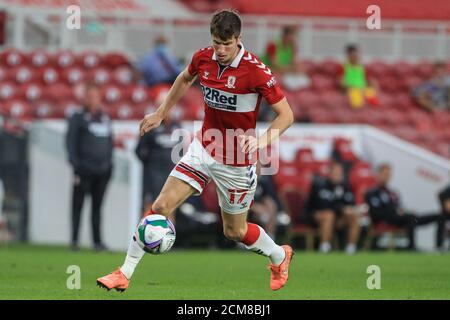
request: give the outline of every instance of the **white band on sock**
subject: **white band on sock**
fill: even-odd
[[[257,240],[253,244],[249,246],[245,246],[246,248],[255,252],[269,257],[273,265],[280,265],[283,261],[285,257],[285,252],[283,248],[275,243],[259,225],[258,227],[260,230],[260,234]]]

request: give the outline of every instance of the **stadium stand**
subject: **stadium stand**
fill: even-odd
[[[315,123],[359,123],[372,125],[387,131],[445,157],[450,157],[450,148],[445,147],[450,141],[450,132],[447,124],[450,119],[450,113],[446,111],[428,113],[420,109],[410,95],[411,89],[430,76],[430,62],[410,63],[403,61],[391,64],[375,61],[368,64],[368,68],[381,84],[380,107],[351,111],[345,96],[339,89],[336,80],[338,61],[328,59],[326,61],[308,61],[309,71],[312,81],[311,87],[287,93],[297,121],[302,121],[306,118]],[[126,119],[140,119],[142,114],[140,105],[149,97],[155,96],[151,92],[156,89],[142,87],[133,80],[131,64],[126,56],[114,52],[103,54],[93,51],[77,53],[66,50],[52,53],[41,50],[25,52],[15,49],[6,49],[0,53],[0,97],[3,101],[15,99],[32,111],[29,117],[42,117],[37,114],[38,106],[47,101],[49,106],[59,109],[77,100],[74,92],[76,85],[88,80],[93,80],[101,86],[105,102],[115,117],[118,103],[126,102],[134,112],[127,113]],[[201,118],[202,97],[193,88],[182,102],[185,118],[191,120]],[[62,116],[66,113],[49,111],[48,117]],[[8,114],[11,109],[2,104],[3,111]],[[16,112],[8,115],[15,117],[22,114]]]
[[[213,12],[219,8],[228,7],[236,8],[240,12],[244,14],[272,15],[309,16],[351,17],[360,17],[362,12],[366,12],[367,7],[373,3],[367,0],[345,0],[341,1],[339,6],[336,6],[336,2],[332,0],[323,0],[319,2],[313,1],[306,1],[288,0],[279,2],[273,6],[273,1],[267,0],[256,1],[234,0],[219,1],[211,0],[182,0],[182,2],[196,11],[207,12]],[[413,7],[409,0],[399,0],[395,1],[383,0],[379,0],[376,4],[383,9],[383,17],[391,19],[450,20],[450,13],[448,10],[448,2],[445,0],[437,0],[433,1],[433,6],[430,6],[428,1],[424,0],[419,0],[415,1]]]
[[[135,57],[114,50],[88,49],[82,51],[68,50],[3,48],[0,52],[0,113],[11,119],[28,122],[43,119],[64,119],[81,106],[79,87],[84,81],[94,80],[101,88],[105,105],[112,118],[116,120],[139,120],[147,113],[154,109],[158,95],[168,87],[144,87],[134,79],[132,66]],[[308,58],[302,59],[311,80],[311,86],[298,90],[285,90],[297,122],[310,122],[318,124],[368,124],[395,135],[446,158],[450,158],[450,111],[424,112],[411,97],[411,90],[431,76],[433,60],[413,61],[403,59],[388,62],[383,60],[375,59],[366,64],[367,70],[380,84],[379,106],[353,110],[349,106],[346,95],[339,89],[338,74],[342,61],[335,58],[314,59]],[[312,248],[316,230],[305,222],[302,215],[314,175],[326,175],[332,156],[328,159],[316,159],[312,149],[300,148],[291,162],[282,162],[279,173],[274,177],[281,199],[293,223],[288,237],[306,236],[307,248]],[[238,0],[226,0],[227,4],[245,14],[256,14],[349,17],[360,16],[369,3],[365,1],[345,0],[339,12],[332,0],[321,1],[319,5],[313,2],[284,1],[274,6],[266,0],[257,2]],[[340,160],[349,163],[348,179],[358,204],[362,204],[365,191],[373,185],[375,180],[369,163],[362,161],[353,153],[348,140],[338,137],[334,142],[334,149]],[[419,19],[448,21],[450,17],[447,7],[447,1],[438,0],[431,6],[423,0],[418,1],[407,11],[408,2],[403,0],[395,1],[380,0],[379,5],[383,6],[383,17],[394,19]],[[191,88],[175,110],[182,120],[198,120],[203,118],[203,98],[199,88]],[[184,4],[196,11],[209,12],[225,6],[224,2],[207,0],[182,0]],[[202,196],[208,211],[217,211],[217,199],[213,185]],[[389,226],[375,225],[370,229],[368,241],[381,234],[403,232]]]

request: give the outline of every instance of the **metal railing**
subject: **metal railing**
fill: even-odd
[[[110,16],[92,12],[83,12],[81,30],[69,30],[66,26],[66,13],[59,10],[39,10],[4,8],[8,12],[7,45],[25,50],[43,46],[51,50],[62,48],[68,48],[78,51],[93,49],[97,51],[117,51],[125,53],[133,59],[139,57],[151,47],[152,40],[159,34],[164,34],[170,41],[171,48],[178,57],[188,62],[195,49],[210,45],[209,26],[210,15],[199,14],[191,18],[181,19],[143,16],[138,14]],[[366,17],[356,19],[272,16],[256,16],[248,15],[243,17],[243,41],[247,49],[257,54],[262,54],[268,41],[278,36],[282,26],[288,24],[296,25],[299,29],[298,38],[298,56],[307,59],[324,59],[329,58],[342,59],[344,46],[350,42],[359,43],[365,60],[381,59],[392,62],[401,59],[414,61],[419,60],[450,59],[450,22],[434,21],[398,21],[382,20],[382,30],[369,30],[366,26]]]

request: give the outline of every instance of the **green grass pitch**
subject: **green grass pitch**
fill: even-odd
[[[272,292],[269,287],[269,271],[267,267],[268,261],[265,257],[239,250],[217,251],[205,250],[190,251],[174,250],[168,254],[156,256],[146,255],[138,267],[127,291],[123,293],[103,290],[96,286],[96,278],[105,274],[123,263],[124,253],[97,253],[87,250],[73,252],[61,247],[29,246],[19,245],[0,249],[0,299],[179,299],[327,299],[450,299],[450,254],[390,253],[359,253],[353,256],[337,253],[326,255],[298,251],[293,259],[289,281],[284,288],[276,292]],[[366,285],[368,276],[367,269],[369,265],[378,265],[381,270],[381,289],[369,290]],[[66,272],[69,265],[78,265],[81,271],[81,289],[69,290],[66,284],[69,276]]]

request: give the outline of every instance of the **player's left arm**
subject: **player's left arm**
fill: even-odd
[[[249,136],[241,136],[241,147],[244,153],[253,153],[258,149],[262,149],[266,147],[271,144],[271,142],[278,138],[283,132],[289,128],[294,121],[293,113],[289,104],[285,97],[278,102],[272,105],[273,109],[277,115],[269,127],[264,133],[264,134],[257,138]]]

